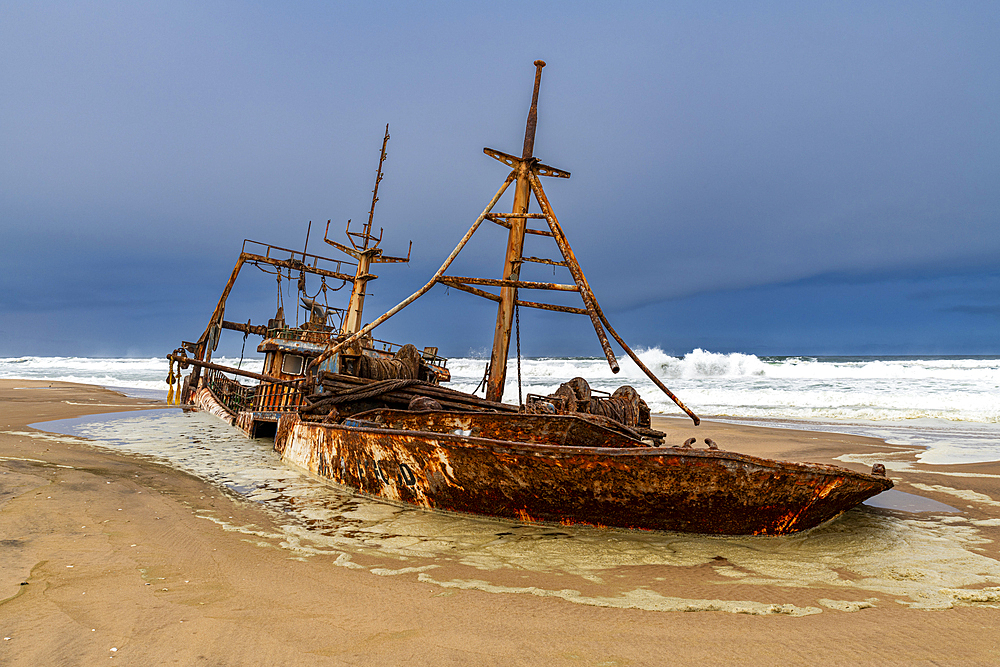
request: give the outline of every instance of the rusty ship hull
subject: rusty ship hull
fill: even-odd
[[[524,308],[586,316],[613,374],[621,370],[612,339],[644,375],[698,426],[701,419],[663,384],[611,325],[600,306],[544,190],[541,178],[570,178],[570,172],[541,163],[533,154],[542,61],[537,59],[521,157],[486,147],[483,152],[511,170],[485,208],[427,283],[367,325],[363,311],[372,265],[410,260],[384,255],[372,225],[389,134],[386,126],[368,221],[359,233],[346,226],[348,245],[328,238],[329,224],[322,240],[350,258],[342,261],[307,253],[311,222],[302,252],[247,240],[206,328],[197,341],[185,342],[170,355],[169,384],[178,383],[178,400],[191,401],[254,437],[275,435],[275,450],[287,461],[362,494],[419,507],[515,520],[731,535],[779,535],[813,528],[892,486],[880,464],[869,475],[834,466],[776,461],[720,450],[706,438],[707,449],[663,446],[665,434],[651,428],[650,409],[634,387],[625,385],[606,395],[592,390],[584,378],[567,379],[552,395],[521,397],[520,310]],[[490,356],[483,379],[485,398],[440,386],[451,378],[437,347],[397,346],[374,338],[375,329],[423,296],[437,284],[496,302],[497,313]],[[276,277],[279,306],[266,325],[225,320],[227,297],[243,266],[254,266]],[[485,221],[508,230],[501,277],[458,276],[449,268]],[[222,329],[263,336],[258,352],[266,354],[261,374],[211,362]],[[301,325],[297,308],[293,327],[285,319],[281,280],[292,281],[298,271],[297,300],[309,314]],[[512,340],[518,359],[518,405],[502,404]],[[526,234],[552,239],[557,253],[550,257],[524,256]],[[327,280],[353,285],[346,309],[329,306]],[[538,282],[523,266],[562,268],[569,277],[559,282]],[[580,297],[577,306],[523,297],[537,292]],[[494,210],[509,188],[514,192],[510,210]],[[243,385],[233,377],[256,379],[257,386]],[[179,372],[194,366],[186,380]]]
[[[816,527],[893,485],[887,478],[826,465],[776,461],[725,451],[649,446],[575,416],[473,415],[466,413],[419,413],[383,410],[372,416],[377,420],[347,420],[341,424],[307,423],[294,413],[280,419],[274,446],[282,459],[361,494],[425,508],[525,521],[729,535],[780,535]]]

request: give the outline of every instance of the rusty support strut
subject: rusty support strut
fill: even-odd
[[[207,368],[216,370],[257,380],[274,384],[296,386],[302,379],[290,380],[286,380],[235,368],[195,359],[179,355],[169,354],[166,359],[178,362],[181,367],[186,368],[189,364],[198,368]]]
[[[546,218],[551,231],[569,270],[578,288],[612,372],[617,374],[620,370],[616,356],[609,343],[600,321],[596,305],[596,300],[573,252],[561,228],[538,178],[535,174],[531,173],[529,177],[532,190]]]
[[[480,215],[428,283],[384,314],[352,335],[330,346],[314,360],[313,364],[317,369],[324,361],[359,339],[396,314],[424,294],[434,286],[471,238],[480,225],[515,178],[515,173],[511,172],[503,184]]]
[[[580,292],[585,302],[606,353],[610,354],[610,347],[603,333],[602,324],[626,353],[653,383],[693,420],[695,425],[700,425],[700,418],[669,390],[655,374],[645,366],[639,358],[610,325],[594,296],[578,264],[560,225],[551,208],[540,182],[536,176],[532,175],[532,189],[547,217],[548,223],[577,283],[580,287]],[[617,359],[611,366],[614,372],[618,372]]]

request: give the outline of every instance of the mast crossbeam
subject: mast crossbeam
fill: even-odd
[[[530,281],[508,280],[481,278],[446,276],[441,276],[437,281],[447,285],[464,284],[478,285],[524,289],[532,289],[575,292],[579,292],[580,288],[576,285],[570,285],[555,283],[549,283]]]

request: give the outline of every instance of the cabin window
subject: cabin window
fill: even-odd
[[[301,375],[303,371],[303,367],[304,357],[297,355],[289,355],[287,354],[283,356],[281,372],[290,375]]]

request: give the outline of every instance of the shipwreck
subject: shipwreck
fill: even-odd
[[[620,369],[610,338],[697,426],[700,420],[641,360],[610,324],[591,289],[544,190],[541,177],[570,178],[569,172],[541,163],[533,154],[542,63],[536,60],[534,85],[520,157],[486,147],[483,151],[509,169],[505,180],[429,282],[396,306],[362,327],[365,296],[373,264],[409,260],[384,255],[372,228],[389,135],[386,127],[368,220],[359,233],[346,229],[349,245],[329,238],[329,221],[323,240],[346,257],[331,259],[308,253],[308,238],[302,251],[247,241],[202,335],[169,354],[171,391],[177,383],[177,400],[212,412],[252,436],[271,436],[281,458],[361,494],[418,507],[524,521],[717,534],[779,535],[815,527],[892,486],[880,464],[869,475],[836,466],[770,460],[721,450],[708,439],[704,449],[665,440],[665,434],[651,428],[649,408],[634,388],[626,386],[607,396],[592,390],[583,378],[571,378],[550,396],[522,395],[520,372],[519,309],[533,308],[579,315],[589,321],[612,371]],[[451,375],[437,348],[395,344],[373,338],[374,330],[437,285],[448,286],[498,304],[490,359],[484,377],[485,397],[445,387]],[[287,323],[282,306],[265,325],[224,320],[226,300],[242,268],[251,265],[289,280],[297,273],[304,322]],[[508,230],[501,278],[454,276],[447,269],[485,221]],[[262,337],[263,369],[259,373],[211,362],[223,329]],[[552,283],[521,280],[521,268],[526,262],[566,269],[572,281]],[[517,346],[518,404],[502,403],[512,336]],[[553,241],[558,258],[524,256],[525,235],[545,236]],[[329,280],[351,285],[350,298],[343,309],[328,305]],[[578,294],[578,307],[521,298],[524,293]],[[513,185],[511,211],[493,210]],[[306,276],[321,280],[310,297]]]

